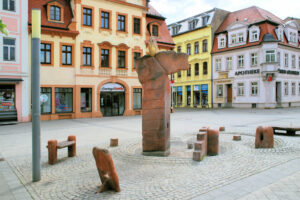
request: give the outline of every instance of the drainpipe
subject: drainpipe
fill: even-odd
[[[214,92],[213,87],[214,87],[213,82],[213,58],[212,60],[213,54],[211,54],[211,95],[212,97],[211,101],[212,105],[212,109],[214,107],[213,104],[213,99],[214,95],[213,90]]]

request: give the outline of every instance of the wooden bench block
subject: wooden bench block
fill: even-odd
[[[240,141],[241,140],[241,136],[239,135],[234,135],[233,138],[234,141]]]
[[[57,161],[57,140],[49,140],[48,143],[48,163],[51,165],[55,164]]]
[[[118,146],[118,138],[111,138],[110,141],[110,147],[114,147]]]
[[[220,126],[222,127],[219,127],[219,131],[225,131],[225,127],[224,126]]]
[[[193,160],[196,161],[200,162],[204,157],[204,155],[202,151],[196,150],[193,152]]]

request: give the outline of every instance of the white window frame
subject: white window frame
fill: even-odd
[[[7,10],[3,8],[3,2],[4,0],[2,0],[1,3],[1,8],[3,11],[10,12],[17,12],[17,5],[18,1],[17,3],[18,0],[7,0],[5,1],[9,1],[8,2],[8,8],[10,8],[10,2],[9,4],[10,1],[14,1],[14,10],[8,10],[10,9]]]
[[[281,65],[281,52],[278,51],[277,54],[277,61],[279,64],[280,67]]]
[[[251,33],[251,37],[252,41],[250,42],[255,42],[259,40],[258,35],[258,30],[253,30]]]
[[[290,67],[288,66],[289,64],[288,60],[289,62],[289,57],[288,53],[285,53],[284,56],[284,66],[286,67]]]
[[[226,68],[227,70],[231,70],[233,65],[233,61],[232,57],[227,57],[226,60]]]
[[[221,71],[221,58],[217,58],[215,61],[216,65],[216,71]]]
[[[237,34],[232,34],[231,37],[231,44],[236,44],[237,42]]]
[[[244,90],[245,84],[243,82],[239,82],[238,84],[237,82],[237,96],[244,96]]]
[[[284,82],[284,92],[285,96],[288,96],[289,94],[289,82]]]
[[[243,43],[244,41],[244,35],[241,31],[239,34],[238,32],[238,43]]]
[[[237,65],[238,63],[237,67],[240,68],[244,68],[244,63],[245,65],[244,60],[244,55],[238,55],[237,58],[238,58],[237,61],[238,59]]]
[[[296,83],[294,82],[292,82],[291,87],[291,92],[292,96],[295,96],[296,94]]]
[[[272,49],[268,50],[266,50],[265,53],[265,62],[267,63],[271,63],[276,62],[276,51]]]
[[[298,67],[300,70],[300,55],[298,58]]]
[[[2,39],[2,51],[3,51],[1,56],[3,61],[3,62],[10,63],[15,62],[13,63],[17,62],[17,40],[16,38],[8,37],[4,37],[0,38]],[[8,58],[10,58],[10,50],[13,46],[14,50],[14,54],[15,52],[14,59],[15,60],[4,60],[4,47],[8,47]],[[9,39],[14,40],[15,44],[16,45],[4,45],[4,39]]]
[[[300,81],[298,84],[298,94],[300,97]]]
[[[256,66],[257,66],[258,62],[258,53],[256,52],[252,52],[250,55],[250,63],[251,67]]]
[[[251,82],[251,87],[250,85],[251,89],[250,87],[251,91],[251,96],[258,96],[258,92],[259,88],[258,82],[254,81],[256,82]]]
[[[294,55],[292,55],[292,68],[296,68],[296,56]]]
[[[223,84],[219,84],[218,86],[217,84],[217,97],[219,98],[223,97],[223,92],[224,94],[223,89]]]

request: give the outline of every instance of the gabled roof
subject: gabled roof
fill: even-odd
[[[220,26],[217,31],[217,33],[221,32],[226,31],[227,27],[237,21],[245,22],[249,24],[252,24],[268,20],[269,21],[279,24],[284,24],[284,21],[279,18],[270,12],[256,6],[252,6],[252,7],[247,8],[233,12],[229,13],[228,15]]]

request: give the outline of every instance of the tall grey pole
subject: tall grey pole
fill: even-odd
[[[41,148],[40,125],[40,54],[41,22],[41,16],[40,9],[32,9],[32,29],[31,52],[31,86],[32,120],[32,176],[33,182],[41,181]]]

